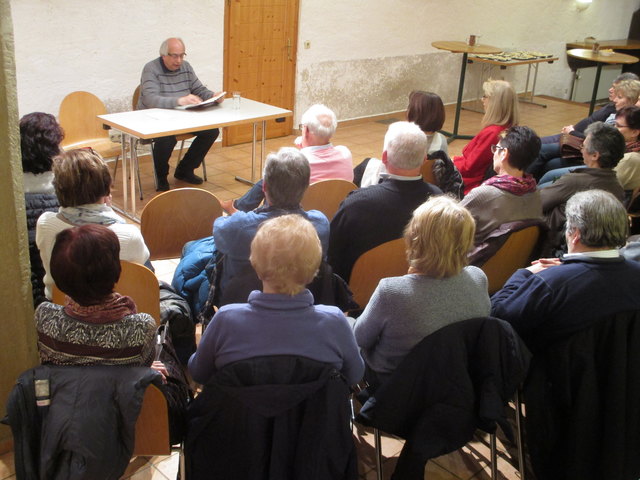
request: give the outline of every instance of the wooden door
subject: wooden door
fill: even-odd
[[[226,0],[225,16],[224,81],[224,89],[230,94],[234,91],[240,91],[242,97],[293,110],[297,43],[298,0]],[[252,125],[226,127],[223,139],[223,145],[231,145],[252,141]],[[291,134],[294,120],[290,117],[283,122],[267,121],[267,137],[272,138]]]

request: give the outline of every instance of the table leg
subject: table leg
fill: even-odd
[[[458,138],[463,139],[470,139],[474,136],[464,135],[458,135],[458,131],[461,107],[464,85],[468,55],[466,52],[463,52],[458,92],[455,115],[453,132],[441,131],[442,134],[449,137],[448,143]]]
[[[129,136],[130,150],[130,160],[129,164],[130,186],[131,204],[131,208],[130,212],[134,217],[136,214],[136,172],[135,167],[137,164],[137,155],[135,138],[133,136]]]
[[[600,79],[602,67],[603,63],[598,63],[597,66],[596,74],[592,96],[589,109],[589,114],[588,114],[590,117],[594,110],[597,93],[598,88]]]
[[[477,105],[480,104],[480,108],[476,108],[475,106],[462,106],[461,109],[478,113],[484,114],[481,103],[482,89],[485,78],[490,78],[494,66],[492,65],[481,63],[481,73],[478,80],[478,84],[476,92],[477,98],[473,101],[473,105]],[[486,76],[485,72],[490,73]]]
[[[127,144],[130,136],[126,133],[122,132],[121,154],[122,160],[122,164],[121,173],[123,177],[122,181],[123,195],[123,207],[124,211],[128,211],[128,187],[127,183],[128,171],[127,166],[128,168],[127,152]]]
[[[262,131],[261,144],[260,165],[260,176],[262,176],[263,168],[263,164],[265,156],[266,148],[266,121],[262,121]]]
[[[525,90],[525,96],[528,89],[530,76],[530,71],[533,65],[534,71],[533,83],[531,93],[529,99],[521,97],[519,99],[520,102],[540,106],[544,108],[548,108],[546,104],[540,103],[534,101],[535,91],[537,80],[538,71],[539,63],[533,64],[528,64],[528,70],[526,83]]]
[[[255,184],[255,170],[256,148],[256,136],[257,122],[254,122],[253,125],[252,147],[251,166],[251,180],[239,176],[235,176],[235,180],[246,184],[251,186]],[[264,134],[264,126],[263,128],[263,136]]]

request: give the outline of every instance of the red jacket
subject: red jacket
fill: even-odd
[[[489,125],[481,130],[462,150],[462,156],[458,156],[454,157],[453,161],[463,178],[465,186],[464,191],[465,196],[472,189],[480,185],[484,178],[486,170],[492,165],[493,155],[491,151],[491,145],[498,144],[499,140],[499,134],[509,126]]]

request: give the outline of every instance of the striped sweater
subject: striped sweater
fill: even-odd
[[[144,66],[141,77],[141,91],[136,109],[159,108],[165,108],[169,109],[178,106],[178,99],[189,94],[197,95],[204,101],[215,95],[201,83],[189,63],[184,61],[178,70],[172,71],[166,68],[160,56]]]

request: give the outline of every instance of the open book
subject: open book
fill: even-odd
[[[206,108],[217,105],[215,102],[226,95],[225,90],[219,94],[209,99],[197,104],[193,104],[178,106],[174,108],[184,110],[193,109]]]

